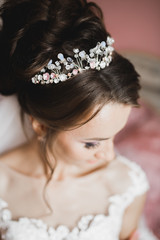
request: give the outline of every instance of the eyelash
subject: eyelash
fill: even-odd
[[[99,146],[101,144],[99,143],[95,143],[87,142],[89,143],[85,143],[85,148],[90,149],[92,148],[93,149]]]

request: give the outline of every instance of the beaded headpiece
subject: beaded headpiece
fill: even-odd
[[[97,43],[96,47],[93,48],[89,50],[89,54],[87,54],[84,50],[80,51],[78,50],[80,49],[73,49],[74,57],[75,58],[67,57],[66,59],[62,53],[57,54],[58,59],[54,64],[51,59],[48,64],[37,74],[33,77],[32,78],[32,83],[37,84],[48,84],[53,83],[57,84],[57,83],[65,81],[72,77],[85,70],[91,69],[95,69],[98,70],[103,69],[107,66],[109,66],[109,65],[112,60],[112,51],[113,53],[114,49],[112,46],[113,42],[114,44],[114,39],[110,37],[107,37],[106,43],[105,41],[99,42]]]

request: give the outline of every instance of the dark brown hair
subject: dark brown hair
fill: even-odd
[[[3,22],[3,27],[0,33],[0,93],[5,94],[16,93],[23,111],[33,116],[43,122],[50,128],[56,130],[66,129],[76,124],[98,104],[103,105],[109,101],[113,101],[126,104],[137,105],[139,85],[138,80],[138,75],[133,66],[129,61],[115,52],[110,66],[100,71],[94,70],[89,70],[63,83],[45,86],[35,85],[31,83],[31,77],[35,75],[50,59],[56,60],[56,56],[60,52],[68,56],[73,56],[73,48],[79,48],[87,51],[94,46],[100,41],[105,40],[109,34],[104,27],[101,9],[93,2],[88,3],[84,0],[23,0],[16,0],[12,1],[7,0],[1,8],[1,15]]]
[[[104,69],[99,71],[91,69],[77,75],[65,82],[57,84],[41,85],[33,85],[30,79],[46,65],[51,58],[54,62],[58,53],[62,53],[67,56],[73,56],[73,48],[78,48],[87,52],[99,42],[107,39],[108,34],[103,23],[103,16],[101,10],[95,3],[82,0],[6,0],[0,9],[0,13],[3,23],[0,33],[0,92],[5,95],[16,93],[23,112],[33,116],[48,127],[48,131],[46,139],[43,145],[45,151],[48,141],[53,134],[59,131],[68,129],[79,126],[88,116],[88,120],[94,116],[105,104],[111,101],[129,105],[138,106],[138,91],[140,87],[138,78],[139,76],[130,62],[115,51],[113,55],[113,59],[109,66]],[[99,106],[97,112],[93,112],[95,106]]]

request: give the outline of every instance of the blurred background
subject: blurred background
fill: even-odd
[[[141,76],[141,81],[142,89],[140,94],[141,98],[140,101],[141,107],[132,111],[127,126],[118,136],[115,141],[117,150],[122,154],[141,165],[145,171],[149,180],[150,186],[150,190],[148,194],[144,212],[145,218],[148,226],[160,240],[160,0],[93,0],[102,8],[104,15],[104,19],[107,29],[115,40],[115,48],[133,62],[137,71],[138,71]]]

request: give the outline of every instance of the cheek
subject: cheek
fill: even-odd
[[[72,138],[67,137],[69,136],[64,136],[64,134],[61,138],[61,136],[58,137],[55,145],[54,146],[55,149],[59,156],[63,157],[65,159],[79,159],[84,155],[83,152],[84,152],[83,149],[85,150],[83,144],[76,141]]]
[[[64,154],[73,159],[77,160],[81,160],[86,159],[89,153],[89,152],[90,151],[85,148],[83,143],[76,142],[72,142],[72,143],[66,146],[65,146],[63,150]]]

